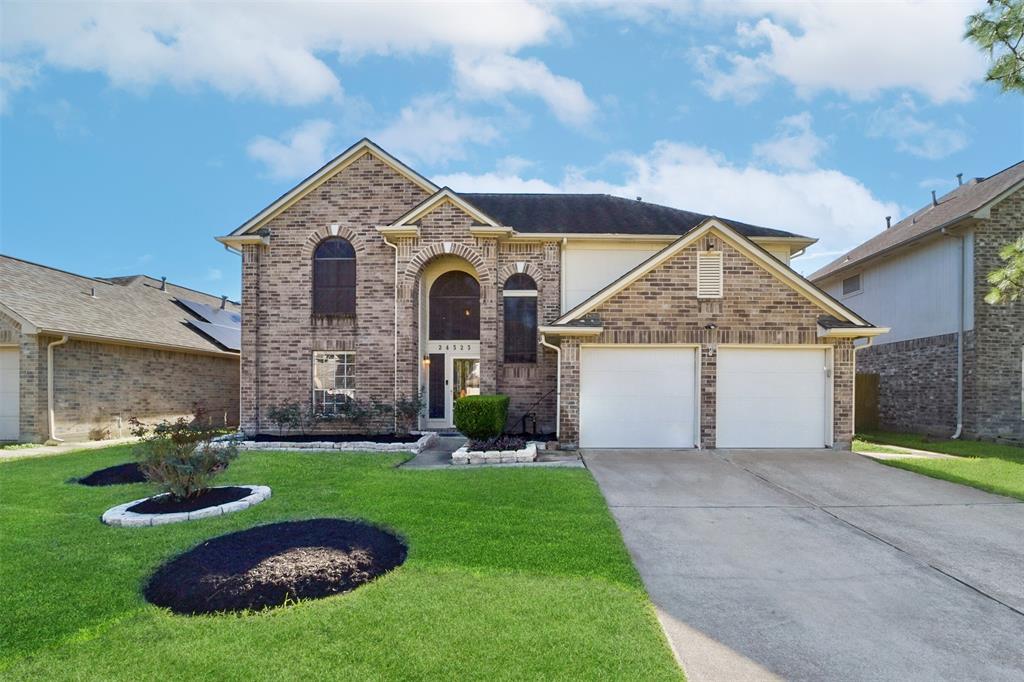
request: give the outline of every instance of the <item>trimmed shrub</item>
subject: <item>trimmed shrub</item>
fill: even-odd
[[[454,406],[454,425],[462,434],[473,440],[485,440],[493,438],[499,435],[504,431],[509,403],[509,395],[488,395],[466,396],[457,400]]]

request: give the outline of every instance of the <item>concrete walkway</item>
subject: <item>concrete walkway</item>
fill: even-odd
[[[47,445],[40,445],[32,447],[0,450],[0,462],[28,458],[65,454],[71,452],[96,449],[135,442],[138,438],[130,437],[131,438],[113,439],[108,440],[65,443],[51,446]]]
[[[1024,503],[881,465],[854,454],[830,451],[618,451],[584,451],[584,458],[603,491],[672,644],[690,680],[1024,680]]]

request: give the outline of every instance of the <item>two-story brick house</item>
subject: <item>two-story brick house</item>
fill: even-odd
[[[858,355],[858,371],[879,375],[879,420],[884,429],[1024,442],[1024,301],[997,305],[986,304],[987,275],[1001,265],[999,250],[1024,234],[1024,165],[1023,161],[989,177],[971,179],[907,217],[885,229],[812,275],[811,279],[850,308],[892,330]]]
[[[349,398],[390,404],[420,393],[427,403],[417,429],[451,429],[453,401],[464,394],[501,392],[511,396],[509,428],[556,432],[562,444],[590,447],[817,447],[849,444],[852,432],[853,339],[883,333],[788,268],[789,258],[815,241],[803,236],[606,195],[462,194],[436,186],[368,140],[361,140],[220,241],[242,253],[243,299],[241,426],[248,434],[271,430],[268,410],[295,401],[329,412]],[[392,414],[365,428],[385,432],[397,427]]]

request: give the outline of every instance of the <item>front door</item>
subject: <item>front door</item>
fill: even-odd
[[[454,403],[461,397],[480,394],[480,361],[478,355],[470,356],[442,352],[430,354],[427,388],[428,418],[428,428],[452,428]]]

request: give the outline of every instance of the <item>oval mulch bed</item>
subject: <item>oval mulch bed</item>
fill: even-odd
[[[397,567],[405,561],[407,549],[397,537],[375,526],[359,522],[325,518],[265,525],[211,539],[164,564],[153,574],[144,590],[144,596],[151,603],[187,615],[272,608],[295,600],[322,598],[351,590]]]
[[[137,463],[131,462],[98,470],[78,480],[77,483],[88,486],[104,486],[135,483],[145,482],[146,480]]]
[[[249,496],[252,492],[251,488],[232,486],[210,488],[196,496],[179,500],[173,499],[169,493],[149,498],[128,508],[127,511],[139,514],[165,514],[195,511],[234,502]]]

